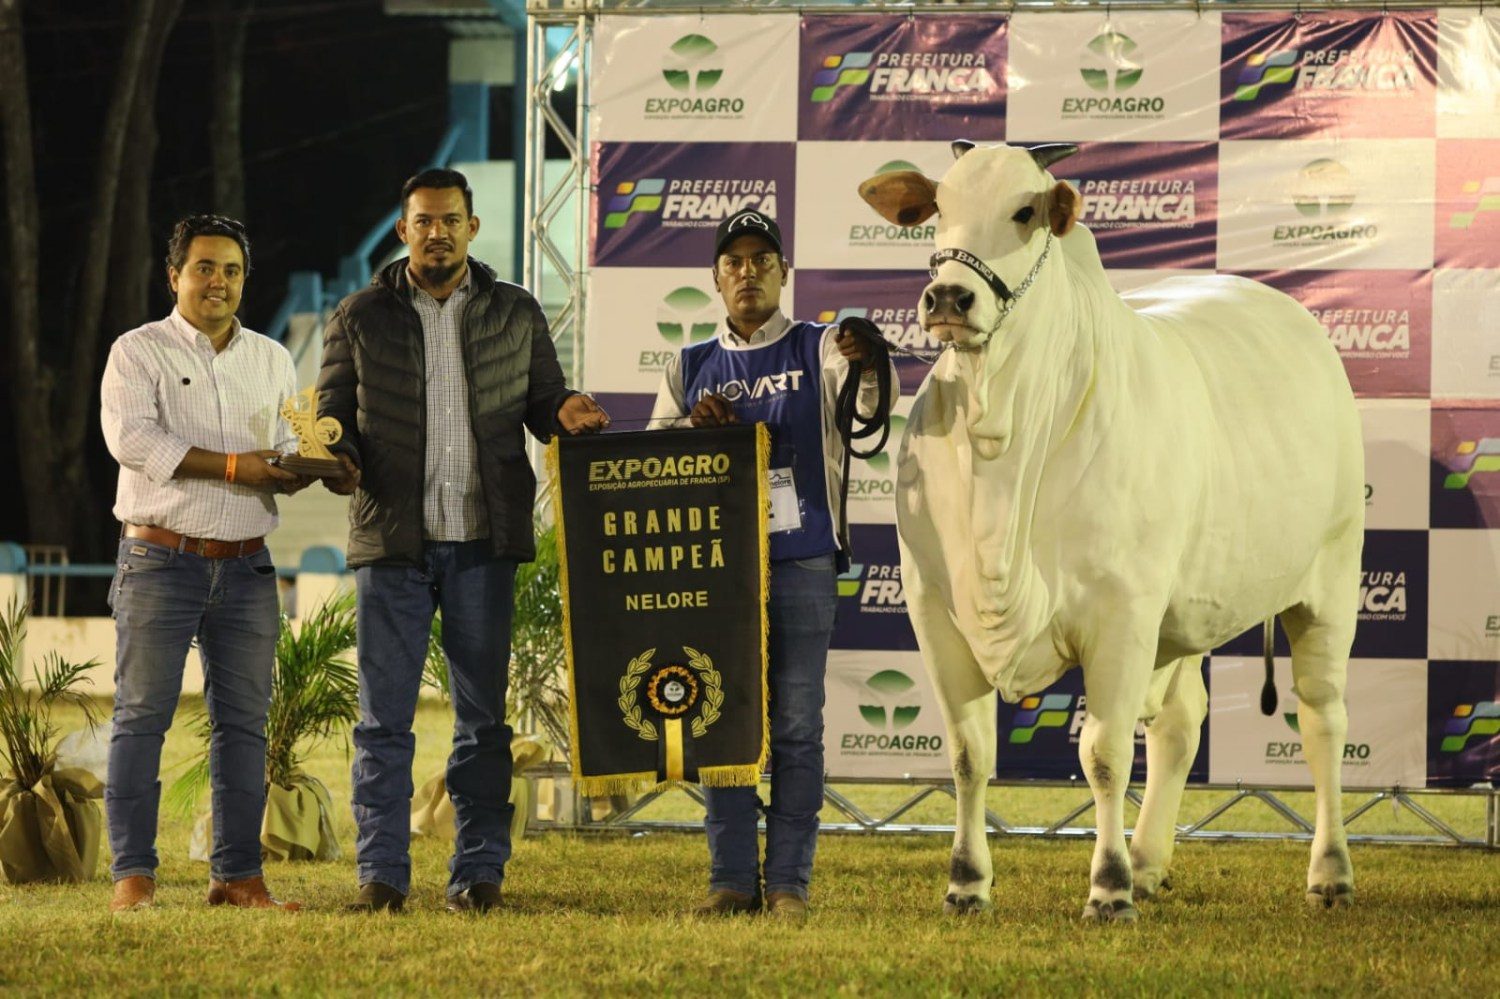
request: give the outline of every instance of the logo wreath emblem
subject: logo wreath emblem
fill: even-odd
[[[692,698],[686,702],[690,707],[693,699],[701,703],[701,710],[691,723],[691,731],[694,738],[701,738],[712,724],[719,719],[724,698],[721,676],[708,656],[691,647],[683,646],[683,651],[688,657],[686,667],[675,663],[659,668],[647,683],[647,695],[654,709],[669,706],[662,714],[670,715],[678,712],[670,705],[679,698],[663,697],[662,690],[668,683],[679,683]],[[631,660],[619,683],[620,695],[617,702],[625,723],[645,741],[658,741],[660,735],[655,722],[645,714],[640,703],[640,688],[651,670],[656,649],[652,647]],[[702,682],[701,698],[697,697],[697,680]]]

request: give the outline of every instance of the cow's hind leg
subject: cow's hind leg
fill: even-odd
[[[1102,922],[1134,922],[1137,915],[1133,902],[1131,864],[1124,837],[1124,805],[1134,754],[1134,731],[1145,702],[1151,674],[1150,656],[1154,646],[1154,633],[1149,644],[1143,639],[1133,642],[1123,640],[1095,661],[1084,664],[1088,712],[1080,737],[1080,761],[1095,798],[1097,837],[1091,867],[1089,899],[1082,914],[1084,920]]]
[[[1299,700],[1299,730],[1315,787],[1316,809],[1315,828],[1307,882],[1307,902],[1314,907],[1327,908],[1352,904],[1354,891],[1353,876],[1341,806],[1341,761],[1347,733],[1347,714],[1344,700],[1348,657],[1352,643],[1358,591],[1357,576],[1351,576],[1339,586],[1326,588],[1324,606],[1316,611],[1310,604],[1294,605],[1279,616],[1291,644],[1295,692]]]
[[[1175,844],[1176,822],[1189,769],[1199,746],[1202,723],[1207,711],[1207,692],[1202,680],[1201,656],[1190,656],[1165,667],[1167,685],[1160,708],[1146,728],[1147,779],[1143,802],[1130,844],[1134,898],[1150,898],[1160,889],[1168,887],[1167,876]]]
[[[924,655],[947,726],[948,743],[956,796],[956,827],[950,863],[949,880],[943,906],[945,913],[962,915],[989,910],[993,871],[985,818],[985,792],[995,767],[996,739],[996,695],[956,629],[937,627],[919,628]]]

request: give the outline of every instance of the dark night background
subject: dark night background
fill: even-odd
[[[447,127],[449,29],[439,18],[386,15],[379,0],[256,0],[245,47],[242,134],[246,211],[254,264],[238,315],[251,329],[264,329],[286,294],[289,271],[316,270],[328,278],[374,223],[394,207],[402,180],[427,164]],[[98,151],[130,4],[31,0],[23,5],[23,42],[27,61],[40,220],[41,321],[43,359],[63,357],[82,260],[100,249],[89,241]],[[157,146],[149,207],[153,269],[147,318],[159,318],[172,308],[162,260],[174,220],[212,207],[209,130],[215,8],[189,0],[168,37],[156,100]],[[97,533],[69,540],[73,562],[109,562],[118,528],[110,514],[117,475],[98,428],[96,376],[86,454],[97,502]],[[490,159],[511,159],[511,88],[491,88]],[[14,474],[4,493],[0,540],[28,541],[24,499]],[[0,401],[9,424],[15,419],[11,344],[7,343]],[[110,342],[125,329],[113,329],[107,310],[95,371],[101,375]],[[0,465],[15,467],[18,434],[0,434]],[[10,340],[9,283],[0,281],[0,313]],[[0,241],[0,265],[10,270],[9,246]],[[396,243],[392,234],[375,257]]]

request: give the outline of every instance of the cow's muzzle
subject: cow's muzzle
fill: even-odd
[[[932,284],[924,291],[923,300],[926,327],[944,340],[953,340],[951,327],[970,327],[969,314],[975,303],[975,296],[972,291],[958,284]]]

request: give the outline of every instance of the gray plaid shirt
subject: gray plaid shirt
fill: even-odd
[[[467,541],[488,536],[488,518],[477,465],[477,451],[470,418],[468,387],[464,368],[461,333],[462,316],[473,292],[472,272],[466,269],[465,278],[445,302],[439,302],[412,281],[412,303],[420,317],[424,336],[426,376],[426,441],[424,491],[424,538],[433,541]]]

